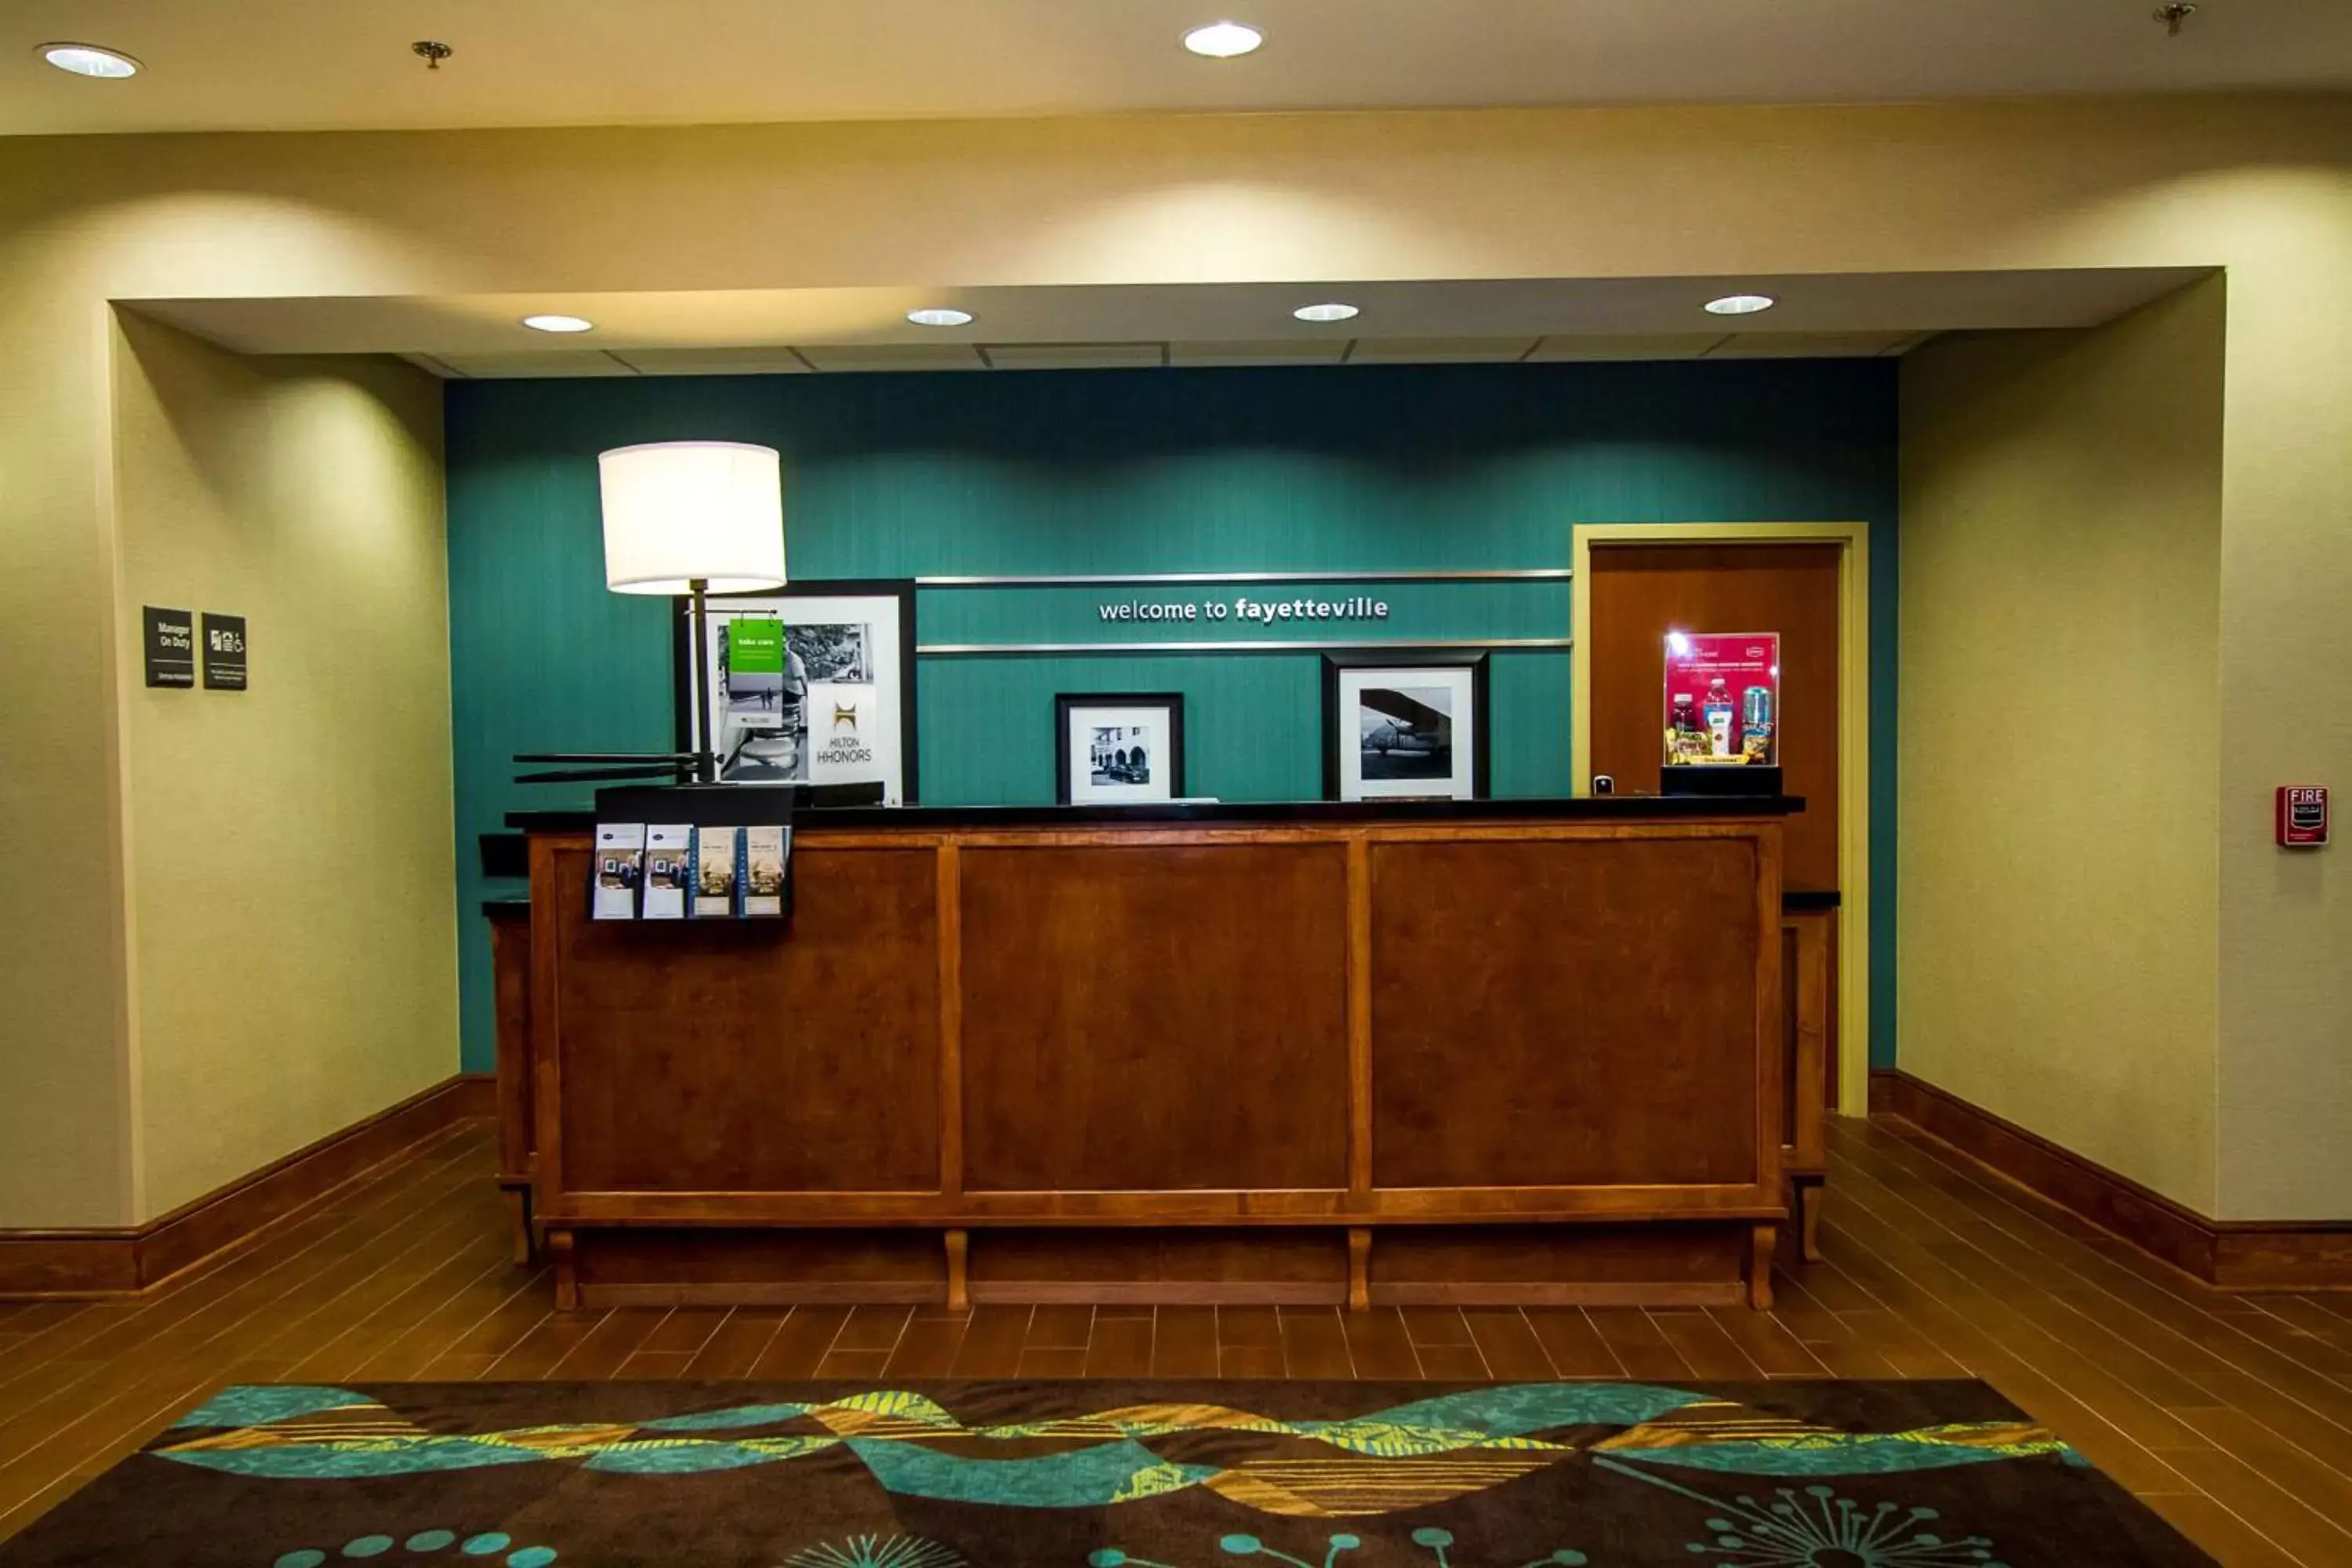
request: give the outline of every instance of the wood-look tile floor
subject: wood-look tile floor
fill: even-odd
[[[15,1532],[223,1383],[502,1379],[1117,1376],[1415,1379],[1893,1377],[1980,1376],[2057,1431],[2226,1564],[2352,1565],[2352,1295],[2231,1297],[2203,1288],[2029,1196],[1897,1122],[1837,1122],[1823,1263],[1783,1272],[1778,1310],[1402,1310],[1024,1307],[751,1310],[619,1310],[555,1315],[544,1270],[509,1265],[487,1125],[467,1125],[354,1184],[245,1251],[135,1301],[0,1304],[0,1539]]]

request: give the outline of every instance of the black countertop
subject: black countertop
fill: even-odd
[[[927,831],[1027,827],[1142,827],[1198,825],[1296,825],[1401,824],[1503,820],[1626,822],[1717,817],[1793,815],[1805,809],[1801,796],[1667,796],[1626,795],[1597,797],[1418,802],[1289,802],[1068,806],[1020,805],[1000,806],[803,807],[791,815],[795,828]],[[591,831],[600,818],[597,811],[575,810],[509,812],[506,825],[521,832],[573,833]],[[682,798],[700,792],[682,791],[677,820],[694,820],[696,814]]]
[[[1426,802],[1286,802],[1098,806],[803,807],[792,815],[797,828],[927,831],[1055,826],[1139,827],[1203,824],[1255,825],[1388,823],[1507,820],[1631,822],[1733,816],[1790,816],[1805,808],[1802,797],[1614,795],[1602,797]],[[486,844],[498,840],[512,844],[518,863],[524,833],[591,833],[600,818],[595,811],[576,810],[510,811],[506,819],[509,835],[483,835]],[[1841,899],[1835,889],[1791,889],[1784,896],[1784,907],[1795,911],[1837,909]],[[527,897],[485,900],[484,913],[509,916],[528,911]],[[520,865],[502,874],[520,876]]]

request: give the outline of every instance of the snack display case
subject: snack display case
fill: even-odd
[[[1780,640],[1777,633],[1690,633],[1671,631],[1665,638],[1663,689],[1662,794],[1780,794],[1780,736],[1782,719],[1780,676]]]

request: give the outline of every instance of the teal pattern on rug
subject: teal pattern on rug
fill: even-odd
[[[1539,1469],[1590,1460],[1647,1480],[1666,1470],[1790,1479],[1883,1476],[2044,1456],[2077,1465],[2081,1458],[2044,1429],[2021,1421],[1953,1423],[1891,1432],[1853,1432],[1802,1422],[1689,1390],[1636,1384],[1543,1383],[1475,1388],[1337,1420],[1285,1420],[1215,1403],[1139,1404],[1043,1419],[969,1426],[926,1394],[887,1388],[816,1401],[753,1404],[623,1423],[572,1423],[468,1434],[423,1429],[362,1394],[317,1387],[228,1389],[175,1424],[186,1436],[152,1451],[170,1462],[248,1477],[318,1480],[417,1475],[506,1466],[572,1463],[589,1470],[644,1477],[701,1475],[774,1464],[839,1449],[853,1455],[895,1497],[1020,1509],[1094,1509],[1201,1488],[1262,1514],[1304,1518],[1365,1517],[1472,1495]],[[1245,1458],[1229,1464],[1173,1462],[1147,1445],[1153,1439],[1217,1432],[1299,1440],[1304,1457]]]

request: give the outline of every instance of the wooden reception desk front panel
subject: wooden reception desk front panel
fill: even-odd
[[[587,919],[587,835],[533,835],[528,1036],[537,1149],[530,1189],[567,1303],[1011,1300],[1670,1304],[1767,1301],[1773,1227],[1783,1218],[1780,822],[1727,815],[1706,819],[801,831],[790,923],[597,923]]]

